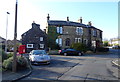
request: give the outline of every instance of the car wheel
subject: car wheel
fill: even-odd
[[[79,56],[83,55],[81,54],[83,53],[78,53]]]
[[[64,56],[67,56],[67,53],[64,53]]]

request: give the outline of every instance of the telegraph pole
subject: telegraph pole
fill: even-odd
[[[16,72],[17,64],[17,60],[16,56],[17,52],[16,40],[17,36],[17,12],[18,0],[16,0],[15,13],[15,22],[14,35],[14,48],[13,61],[12,71],[15,72]]]

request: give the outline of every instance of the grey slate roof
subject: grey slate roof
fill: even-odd
[[[79,23],[70,21],[65,21],[53,20],[48,20],[48,25],[56,25],[60,26],[58,25],[63,26],[79,26],[86,27],[86,25],[84,24]]]
[[[56,20],[48,20],[47,23],[48,21],[48,25],[52,25],[61,26],[72,26],[81,27],[92,28],[102,31],[102,30],[95,28],[97,27],[86,25],[81,23],[69,21]]]

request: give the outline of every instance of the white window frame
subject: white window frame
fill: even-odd
[[[83,35],[83,28],[81,27],[76,27],[76,34],[79,35]]]
[[[63,32],[63,27],[60,27],[60,34],[64,33]]]
[[[33,48],[33,44],[27,44],[27,48],[32,48]],[[31,46],[32,47],[30,47],[30,46]]]
[[[92,46],[95,47],[96,47],[96,41],[92,41]]]
[[[83,35],[83,28],[81,27],[79,27],[79,34],[82,35]]]
[[[40,48],[44,48],[44,44],[40,44]]]
[[[40,41],[43,41],[43,37],[40,37]]]
[[[57,32],[57,33],[62,34],[63,32],[63,27],[58,27],[56,28]]]
[[[79,27],[76,27],[76,34],[79,35]]]
[[[59,27],[56,28],[58,34],[59,33],[60,33]]]
[[[81,41],[81,38],[78,38],[78,43],[82,42]]]
[[[60,46],[62,46],[62,38],[57,38],[56,41],[56,43]]]
[[[75,43],[79,42],[78,41],[78,38],[75,38]]]

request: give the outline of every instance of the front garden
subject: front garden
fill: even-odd
[[[8,71],[6,70],[12,71],[13,59],[13,53],[12,52],[8,54],[6,54],[1,48],[0,51],[0,61],[2,65],[0,69],[0,70],[4,71]],[[28,67],[28,63],[27,59],[20,55],[17,55],[17,71],[22,69],[26,69]]]

